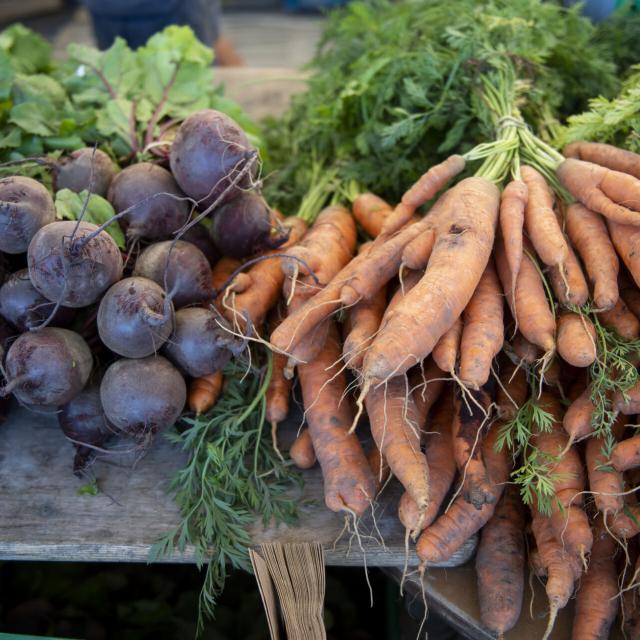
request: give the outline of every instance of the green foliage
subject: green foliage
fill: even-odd
[[[605,20],[597,25],[596,40],[612,54],[620,75],[624,75],[630,67],[640,61],[640,11],[632,9],[630,5],[617,10]],[[627,5],[634,4],[627,1]]]
[[[178,527],[157,543],[152,552],[152,559],[184,551],[188,545],[194,547],[198,565],[207,567],[205,580],[201,594],[199,626],[203,624],[204,616],[212,614],[227,575],[227,565],[251,571],[247,548],[251,542],[249,528],[258,516],[265,523],[292,522],[296,516],[296,504],[287,493],[294,485],[297,477],[280,459],[271,444],[269,429],[265,429],[265,394],[271,375],[271,355],[267,352],[265,365],[259,369],[254,365],[259,354],[254,353],[249,370],[243,369],[243,362],[232,362],[225,371],[225,389],[214,408],[205,416],[182,419],[187,428],[181,433],[170,433],[170,439],[190,455],[187,465],[178,472],[171,485],[182,514],[182,520]]]
[[[73,43],[68,47],[69,60],[59,65],[53,62],[49,45],[39,36],[19,24],[0,33],[0,160],[12,160],[43,154],[52,150],[68,151],[96,143],[120,162],[168,156],[168,147],[163,137],[167,129],[181,121],[194,111],[209,108],[221,110],[236,120],[248,133],[254,144],[260,145],[257,128],[236,103],[222,95],[222,88],[214,86],[212,70],[213,51],[201,44],[188,27],[171,26],[151,37],[145,46],[133,51],[119,37],[107,51]]]
[[[393,201],[426,169],[452,152],[464,152],[479,142],[494,139],[493,126],[488,126],[487,108],[481,98],[482,76],[500,60],[508,58],[517,66],[521,115],[539,131],[546,135],[558,119],[584,106],[589,96],[601,93],[612,95],[618,87],[614,65],[606,49],[594,42],[595,29],[589,21],[580,17],[577,9],[566,10],[554,3],[535,0],[458,0],[431,2],[424,0],[372,0],[354,2],[332,14],[311,68],[308,92],[296,97],[288,114],[265,130],[276,174],[266,183],[266,191],[274,204],[291,214],[311,187],[309,162],[337,171],[338,184],[353,181]]]
[[[55,204],[57,219],[76,220],[82,215],[82,220],[95,224],[99,226],[114,218],[115,212],[111,204],[104,198],[96,194],[90,194],[85,190],[79,193],[74,192],[68,189],[62,189],[55,193]],[[109,225],[106,229],[121,250],[125,250],[126,246],[125,237],[119,225],[115,223]]]

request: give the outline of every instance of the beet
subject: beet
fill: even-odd
[[[263,198],[255,193],[246,192],[216,210],[213,216],[211,231],[212,238],[220,251],[227,256],[240,259],[268,249],[274,249],[283,244],[288,238],[289,232],[281,227]]]
[[[73,464],[73,473],[80,477],[95,457],[96,453],[94,447],[103,448],[113,436],[115,432],[114,427],[109,424],[103,412],[100,397],[100,388],[97,384],[86,388],[68,403],[62,406],[58,415],[58,423],[65,436],[71,440],[76,452]]]
[[[203,224],[199,223],[188,229],[181,237],[182,240],[192,243],[200,249],[207,259],[211,268],[215,265],[221,257],[221,253],[216,246],[207,227]]]
[[[55,209],[53,200],[47,189],[33,178],[13,176],[0,179],[0,251],[12,254],[18,254],[26,251],[32,238],[40,228],[55,220]]]
[[[33,238],[28,249],[29,274],[34,287],[47,299],[69,307],[78,308],[86,306],[97,300],[106,289],[122,277],[123,263],[121,254],[116,244],[106,231],[102,231],[90,240],[83,240],[99,228],[95,225],[87,222],[58,221],[41,228]],[[72,236],[78,223],[78,229],[73,239]]]
[[[213,295],[210,266],[204,254],[193,244],[180,240],[175,242],[169,260],[169,265],[167,270],[167,260],[173,241],[168,241],[156,243],[149,246],[139,255],[132,275],[149,278],[164,288],[165,284],[165,269],[167,274],[166,280],[168,293],[176,308],[205,301],[211,299]]]
[[[8,382],[2,393],[12,392],[22,404],[40,407],[55,407],[67,403],[80,393],[88,380],[92,366],[92,356],[88,346],[82,337],[67,329],[47,327],[36,332],[24,333],[15,340],[7,352],[5,366]]]
[[[245,133],[235,121],[223,113],[213,110],[204,110],[192,114],[181,124],[171,148],[170,159],[171,170],[176,180],[184,192],[199,202],[200,209],[208,208],[227,188],[238,171],[242,170],[246,162],[255,156],[255,149],[251,146]],[[225,196],[224,202],[233,199],[245,189],[249,188],[257,172],[257,162],[254,162],[251,168]]]
[[[165,302],[166,296],[161,286],[149,279],[141,277],[130,277],[117,282],[108,290],[102,299],[98,311],[97,324],[100,337],[104,344],[115,353],[128,358],[139,358],[149,356],[157,352],[169,336],[173,328],[173,308],[170,302]]]
[[[173,177],[166,169],[154,164],[144,162],[129,166],[120,172],[113,180],[109,189],[108,198],[117,214],[132,207],[131,211],[123,216],[120,221],[130,241],[141,239],[151,241],[169,238],[188,221],[192,205],[186,200],[180,200],[170,196],[157,194],[171,194],[177,197],[185,198]]]
[[[0,289],[0,315],[22,332],[38,327],[48,318],[54,309],[55,303],[48,300],[37,291],[31,282],[27,268],[23,269],[10,275]],[[67,326],[75,319],[75,310],[60,306],[50,324],[54,326]]]
[[[54,190],[57,191],[66,188],[78,193],[84,190],[88,190],[91,182],[91,192],[106,198],[111,183],[116,173],[116,169],[110,157],[104,152],[98,149],[88,148],[83,148],[74,151],[68,155],[61,158],[54,166],[52,178]],[[93,176],[91,180],[92,165],[93,163]]]
[[[183,377],[178,371],[166,358],[157,356],[138,359],[121,359],[109,366],[104,376],[100,387],[101,403],[107,419],[116,427],[130,434],[143,443],[147,443],[150,436],[171,426],[178,418],[184,407],[186,400],[186,385]]]
[[[204,376],[221,370],[229,361],[233,355],[238,355],[245,347],[244,343],[227,330],[229,326],[222,316],[207,309],[196,307],[191,307],[177,311],[175,317],[175,330],[165,345],[163,352],[172,362],[188,375],[194,377]]]

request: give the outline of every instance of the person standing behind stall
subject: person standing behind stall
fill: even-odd
[[[172,24],[190,26],[196,35],[205,45],[213,47],[217,64],[224,66],[238,66],[244,63],[230,40],[221,34],[221,0],[81,0],[90,12],[95,36],[100,49],[107,49],[118,36],[123,38],[131,48],[135,49],[145,44],[151,36]]]

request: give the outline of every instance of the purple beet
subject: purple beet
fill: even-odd
[[[148,241],[163,240],[169,238],[188,221],[191,208],[170,172],[155,164],[145,162],[131,165],[116,175],[109,188],[108,197],[117,214],[131,207],[131,211],[123,216],[120,220],[130,242],[141,238]]]
[[[186,385],[183,377],[165,357],[153,356],[140,359],[121,359],[109,366],[103,378],[100,388],[101,402],[106,417],[113,425],[135,437],[141,443],[148,444],[150,436],[171,426],[178,418],[184,407],[186,400]]]
[[[26,251],[32,238],[39,229],[55,220],[55,209],[53,200],[47,189],[33,178],[13,176],[0,179],[0,251],[12,254],[18,254]]]
[[[199,208],[204,209],[210,206],[230,185],[234,177],[245,167],[247,162],[255,158],[255,152],[245,133],[235,121],[226,115],[216,110],[204,110],[192,114],[181,124],[171,148],[170,159],[171,170],[176,180],[184,192],[199,202]],[[224,201],[230,200],[239,195],[241,191],[250,187],[257,170],[257,162],[253,161],[251,167],[225,195]]]
[[[29,276],[28,269],[23,269],[10,275],[0,289],[0,315],[22,332],[38,327],[49,317],[55,307],[55,303],[51,302],[39,293],[32,284]],[[74,319],[76,314],[74,309],[60,306],[50,324],[54,326],[68,326]]]
[[[213,240],[207,227],[203,224],[199,223],[188,229],[181,237],[182,240],[192,243],[200,249],[207,259],[211,268],[217,263],[221,255]]]
[[[106,292],[100,303],[97,320],[98,332],[103,343],[114,352],[124,357],[133,358],[147,357],[158,352],[173,330],[173,306],[166,298],[164,291],[160,285],[150,279],[141,277],[130,277],[117,282]]]
[[[277,220],[263,198],[256,193],[246,192],[216,210],[213,216],[211,228],[211,235],[217,247],[224,255],[240,259],[268,249],[274,249],[283,244],[288,238],[288,231],[278,224]]]
[[[116,168],[110,157],[104,152],[98,149],[88,148],[83,148],[74,151],[63,157],[54,165],[52,178],[55,192],[65,188],[78,192],[89,189],[91,181],[91,192],[106,198],[110,184],[116,174]]]
[[[92,366],[92,356],[88,346],[82,337],[67,329],[47,327],[36,332],[24,333],[15,340],[7,352],[5,367],[9,383],[2,391],[3,396],[11,391],[22,404],[44,408],[57,407],[70,401],[82,391],[89,377]]]
[[[190,307],[179,310],[175,316],[175,330],[165,345],[163,352],[172,362],[188,375],[194,377],[204,376],[219,371],[228,363],[232,356],[237,355],[245,348],[245,344],[230,333],[228,324],[223,317],[207,309],[196,307]]]
[[[45,226],[37,232],[30,243],[28,251],[29,274],[34,287],[48,300],[73,308],[85,307],[96,301],[105,290],[122,277],[123,261],[119,249],[109,234],[105,230],[88,239],[99,227],[88,222],[58,221]]]
[[[165,270],[167,291],[176,308],[205,301],[211,299],[213,295],[210,266],[204,254],[193,244],[180,240],[175,243],[169,257],[173,241],[166,241],[153,244],[147,247],[139,256],[136,262],[133,275],[147,278],[155,282],[164,288],[165,284]]]
[[[80,477],[94,459],[96,454],[94,447],[103,448],[113,436],[115,432],[114,427],[109,424],[103,412],[100,397],[100,388],[97,384],[86,388],[72,400],[61,407],[58,417],[59,426],[67,438],[71,440],[76,452],[73,463],[73,473]]]

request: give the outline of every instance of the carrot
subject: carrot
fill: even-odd
[[[360,371],[366,351],[378,329],[387,305],[386,286],[383,286],[374,297],[369,300],[363,300],[347,310],[349,318],[350,329],[343,343],[343,358],[348,367],[355,371]]]
[[[605,518],[610,514],[615,514],[624,507],[623,492],[624,494],[624,482],[622,472],[611,467],[613,461],[604,455],[603,448],[605,443],[603,439],[594,437],[587,441],[585,451],[585,459],[588,475],[590,491],[594,493],[594,500],[597,508]],[[619,438],[624,427],[624,421],[619,418],[613,428],[615,435]]]
[[[376,481],[376,495],[378,495],[390,475],[390,469],[377,446],[373,445],[367,453],[367,459],[373,474]]]
[[[600,215],[588,209],[578,202],[569,206],[566,211],[566,220],[567,232],[573,245],[580,255],[585,266],[590,281],[593,287],[593,299],[598,309],[605,310],[612,308],[618,299],[618,285],[619,261],[604,221]]]
[[[441,396],[434,408],[433,415],[428,424],[428,432],[426,440],[425,455],[430,471],[430,500],[426,511],[421,516],[418,506],[409,493],[405,492],[401,497],[398,509],[398,513],[400,520],[406,529],[413,532],[417,532],[429,526],[436,518],[443,502],[452,485],[456,472],[456,465],[453,457],[451,431],[453,412],[453,396],[450,388]]]
[[[596,408],[591,399],[592,390],[591,386],[587,386],[584,390],[569,406],[563,418],[562,424],[565,431],[569,436],[571,443],[581,440],[591,434],[594,430],[593,418]]]
[[[497,387],[495,404],[498,418],[506,422],[514,419],[519,409],[527,399],[529,392],[529,388],[526,373],[522,367],[516,367],[509,358],[504,358],[500,364],[499,377],[500,383]]]
[[[635,563],[635,567],[628,572],[628,576],[625,582],[621,600],[621,608],[622,630],[624,638],[631,640],[637,640],[640,636],[640,555]]]
[[[332,324],[325,346],[315,360],[298,367],[298,371],[306,417],[313,448],[321,467],[324,480],[325,501],[328,508],[337,512],[346,510],[361,516],[374,498],[375,480],[357,436],[349,433],[353,418],[349,403],[343,401],[346,385],[345,374],[339,370],[340,345],[336,325]]]
[[[421,206],[431,199],[456,176],[464,170],[465,166],[465,159],[459,155],[451,155],[444,161],[429,168],[427,172],[421,176],[417,182],[403,195],[402,200],[403,203],[415,209]]]
[[[618,335],[626,340],[636,340],[640,335],[640,320],[634,316],[621,298],[619,298],[614,306],[610,310],[597,313],[600,322],[607,328],[615,331]]]
[[[221,370],[212,374],[192,379],[189,388],[188,404],[191,411],[198,415],[208,412],[216,403],[220,395],[223,384],[223,375]]]
[[[535,576],[539,578],[547,578],[547,569],[544,565],[538,549],[534,547],[528,550],[528,555],[529,567]]]
[[[227,288],[224,293],[223,303],[225,316],[235,325],[243,329],[248,325],[256,330],[261,326],[269,311],[277,302],[284,279],[281,267],[283,258],[273,258],[262,260],[250,266],[248,271],[238,276]],[[285,219],[282,225],[290,228],[289,239],[285,245],[276,250],[265,252],[264,257],[272,256],[284,253],[301,238],[306,230],[306,223],[297,217],[290,217]]]
[[[461,398],[461,392],[456,390],[454,405],[454,417],[452,427],[453,449],[454,458],[462,479],[462,496],[478,510],[487,502],[494,502],[496,498],[493,485],[482,456],[483,449],[482,445],[483,433],[490,420],[491,388],[486,387],[476,390],[469,391],[470,398]]]
[[[505,254],[502,238],[498,237],[495,250],[496,264],[505,295],[513,316],[517,321],[520,332],[527,341],[539,347],[547,354],[555,351],[555,337],[556,325],[539,272],[527,252],[524,253],[519,274],[516,283],[514,296],[511,289],[511,276]]]
[[[490,429],[483,443],[483,456],[491,479],[494,484],[494,503],[486,503],[478,510],[461,496],[455,499],[447,511],[430,526],[424,530],[417,542],[416,550],[423,567],[448,560],[464,543],[472,535],[478,531],[488,522],[495,510],[495,503],[501,496],[510,471],[510,460],[505,447],[497,453],[495,446],[501,424],[495,423]]]
[[[583,141],[576,141],[566,146],[563,150],[563,154],[568,158],[574,158],[592,163],[617,171],[628,174],[640,179],[640,155],[608,144]]]
[[[455,371],[460,347],[460,341],[463,329],[463,323],[460,317],[454,323],[440,338],[434,347],[431,355],[438,368],[445,372],[450,373]]]
[[[439,339],[460,315],[468,303],[487,265],[492,249],[500,195],[494,184],[482,178],[467,178],[451,189],[450,207],[437,213],[437,239],[424,276],[392,313],[385,316],[381,328],[365,358],[363,372],[366,381],[383,381],[394,375],[400,375],[429,355]]]
[[[386,384],[370,389],[365,398],[365,404],[369,418],[371,433],[376,444],[391,471],[397,478],[416,503],[420,516],[426,512],[429,502],[429,469],[427,461],[420,448],[421,435],[424,428],[426,415],[420,415],[410,390],[408,379],[404,375],[389,379]]]
[[[584,474],[581,459],[575,447],[570,446],[569,439],[562,427],[562,410],[559,402],[553,394],[545,390],[541,394],[540,405],[554,417],[551,431],[541,431],[535,434],[532,439],[541,454],[549,459],[549,476],[553,485],[554,494],[551,500],[551,512],[550,521],[554,534],[559,542],[567,547],[569,553],[583,559],[591,548],[592,536],[587,517],[581,506],[583,502],[581,493],[584,489]]]
[[[445,387],[445,381],[442,377],[441,371],[436,365],[432,358],[429,358],[418,367],[409,372],[409,380],[412,388],[413,398],[419,415],[426,417],[433,406],[436,403]]]
[[[640,466],[640,435],[636,435],[629,438],[622,440],[616,444],[613,450],[611,458],[611,462],[616,470],[622,472]]]
[[[610,535],[602,524],[600,519],[594,530],[594,542],[590,558],[589,569],[585,574],[576,595],[575,610],[572,633],[573,640],[606,640],[617,615],[618,607],[617,596],[619,591],[617,572],[615,562],[616,542]]]
[[[629,496],[625,496],[625,503],[624,508],[611,517],[609,521],[609,527],[615,535],[625,540],[631,539],[640,534],[640,505],[636,502],[634,497]]]
[[[627,416],[640,413],[640,381],[638,381],[630,388],[623,392],[621,391],[616,392],[613,399],[613,406],[615,410]]]
[[[222,301],[223,293],[221,289],[227,282],[228,279],[235,270],[240,267],[241,263],[240,261],[232,258],[223,257],[213,266],[211,273],[211,283],[214,291],[219,292],[214,303],[219,312],[223,311]]]
[[[558,320],[556,342],[559,355],[568,363],[576,367],[589,367],[595,360],[597,355],[596,348],[596,332],[592,322],[586,315],[582,315],[572,312],[566,312],[561,314]]]
[[[596,164],[570,158],[560,164],[555,172],[563,185],[571,194],[574,198],[582,203],[588,208],[601,214],[609,220],[624,225],[635,225],[640,224],[640,216],[637,211],[640,206],[640,180],[628,174],[606,168]]]
[[[548,266],[562,265],[567,258],[569,249],[554,211],[554,198],[553,193],[543,176],[533,168],[525,165],[521,167],[521,176],[528,189],[528,197],[524,219],[527,233],[541,261]]]
[[[316,462],[316,456],[311,438],[310,433],[308,428],[304,428],[299,434],[291,446],[289,452],[289,456],[297,467],[301,469],[308,469],[314,466]]]
[[[619,256],[622,260],[633,278],[637,286],[640,286],[640,229],[636,226],[620,224],[607,220],[607,224],[611,239]]]
[[[589,297],[589,289],[581,266],[576,255],[571,246],[568,246],[567,255],[565,261],[562,265],[554,266],[550,266],[548,270],[550,283],[559,303],[566,306],[581,306],[585,304]]]
[[[540,514],[537,510],[532,509],[532,530],[536,543],[541,564],[546,569],[547,579],[545,588],[549,602],[549,620],[544,639],[548,638],[553,628],[558,611],[566,606],[574,590],[574,583],[576,578],[573,565],[554,536],[549,519]]]
[[[368,192],[359,195],[355,198],[352,204],[352,212],[353,216],[362,229],[371,237],[375,237],[380,234],[384,221],[392,211],[392,207],[383,199],[372,193]]]
[[[520,270],[523,251],[523,231],[525,210],[528,198],[528,187],[522,180],[513,180],[507,184],[502,193],[500,208],[500,228],[504,243],[506,259],[511,275],[511,289],[514,293],[516,281]]]
[[[277,441],[277,425],[288,416],[292,382],[291,378],[286,377],[285,372],[287,365],[287,355],[273,352],[272,357],[272,372],[266,394],[266,406],[265,417],[271,426],[272,442],[275,450],[279,452]],[[269,318],[269,327],[272,331],[281,321],[284,316],[284,310],[275,307],[272,311]]]
[[[463,314],[464,326],[460,342],[460,378],[464,384],[473,389],[478,389],[488,381],[490,375],[493,358],[501,351],[504,341],[504,330],[503,299],[499,280],[491,259],[472,297]]]
[[[537,346],[528,341],[520,332],[517,332],[510,345],[515,355],[519,360],[520,362],[528,365],[534,365],[540,356],[540,351]]]
[[[632,286],[626,286],[621,289],[620,294],[624,302],[632,313],[638,318],[640,318],[640,290],[636,286],[630,285]]]
[[[427,229],[415,238],[404,247],[402,254],[402,267],[413,269],[425,269],[434,246],[436,237],[434,229]]]
[[[516,485],[508,485],[505,490],[491,518],[482,530],[475,563],[477,578],[481,620],[484,626],[500,636],[514,627],[520,616],[524,591],[524,564],[525,560],[524,529],[524,515],[522,503]]]

